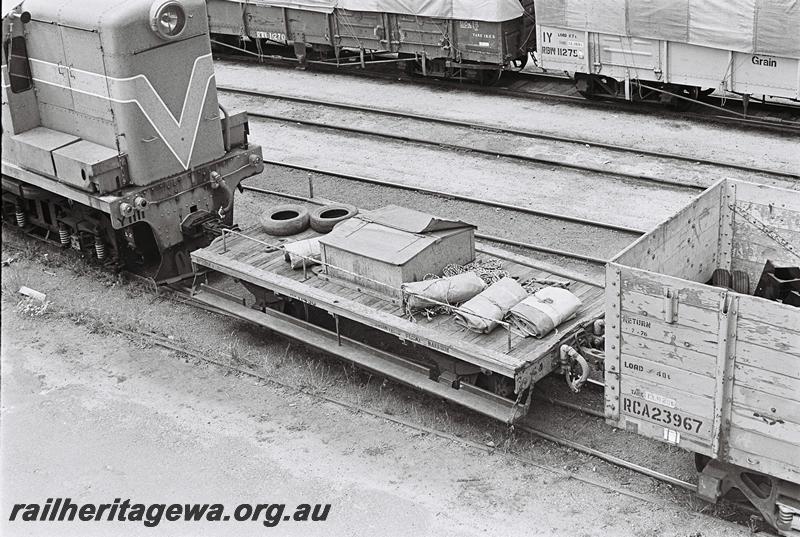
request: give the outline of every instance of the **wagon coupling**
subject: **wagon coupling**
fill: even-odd
[[[584,357],[570,345],[562,345],[560,348],[560,356],[561,372],[564,374],[567,384],[573,392],[578,393],[587,380],[590,372],[590,366]],[[580,369],[580,374],[576,375],[573,370],[576,363]]]

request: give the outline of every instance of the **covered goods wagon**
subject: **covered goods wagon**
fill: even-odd
[[[579,90],[587,96],[599,94],[623,95],[629,99],[672,99],[668,93],[696,99],[704,92],[717,91],[749,96],[774,97],[796,100],[800,98],[800,4],[793,1],[740,0],[735,2],[716,0],[697,2],[665,0],[604,0],[598,1],[564,0],[537,0],[535,7],[538,36],[537,51],[541,67],[574,74]]]

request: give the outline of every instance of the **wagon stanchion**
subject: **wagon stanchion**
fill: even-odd
[[[486,321],[490,321],[502,326],[506,327],[509,332],[509,352],[512,348],[511,341],[511,333],[512,328],[510,323],[505,321],[487,317],[471,311],[466,311],[457,306],[428,297],[419,293],[414,293],[402,288],[397,288],[389,284],[353,272],[348,270],[305,255],[297,254],[292,254],[301,259],[303,263],[304,270],[306,270],[307,262],[311,262],[352,276],[357,276],[368,282],[380,285],[394,291],[398,291],[407,295],[421,298],[438,306],[444,306],[451,312],[463,312]],[[265,246],[272,251],[280,251],[287,252],[284,245],[273,244],[237,231],[228,230],[229,234],[249,240]],[[307,280],[307,273],[303,273]],[[338,330],[338,319],[337,321],[337,332]]]

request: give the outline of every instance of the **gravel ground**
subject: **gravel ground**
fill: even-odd
[[[579,253],[597,256],[604,259],[609,258],[632,242],[638,236],[630,234],[508,211],[466,202],[373,185],[366,185],[328,176],[314,175],[312,179],[315,197],[342,202],[351,202],[356,199],[360,209],[373,209],[391,204],[411,207],[443,216],[463,219],[478,226],[480,232],[506,238]],[[248,179],[246,185],[304,196],[308,196],[308,173],[271,166],[261,177]],[[237,209],[237,217],[242,227],[257,224],[257,219],[247,218],[249,214],[258,215],[271,205],[295,201],[254,193],[246,192],[236,199],[243,201]],[[517,251],[523,254],[560,265],[602,279],[603,267],[588,264],[582,261],[524,250]]]
[[[498,158],[364,136],[312,129],[292,124],[250,119],[251,140],[262,145],[265,159],[291,163],[337,172],[357,175],[496,201],[638,229],[650,229],[688,203],[698,191],[668,187],[627,179]]]
[[[700,512],[712,510],[684,493],[572,451],[522,435],[511,435],[503,427],[462,409],[355,370],[279,336],[148,293],[139,284],[124,284],[87,266],[72,253],[24,242],[18,235],[3,234],[3,259],[18,258],[3,271],[2,501],[4,513],[11,501],[34,501],[67,494],[77,501],[104,501],[131,496],[140,501],[220,501],[231,504],[244,501],[331,502],[336,511],[328,524],[310,527],[279,526],[279,535],[371,535],[474,535],[508,533],[543,535],[746,535],[746,530]],[[188,356],[151,347],[147,339],[120,337],[118,328],[159,335],[209,357],[315,393],[321,393],[496,448],[487,453],[382,420],[338,408],[306,394],[260,383],[197,362]],[[621,438],[613,444],[635,460],[656,460],[666,472],[688,467],[690,456],[556,408],[534,412],[532,423],[558,433],[568,428],[576,440],[602,443],[596,432]],[[248,528],[236,525],[160,526],[147,534],[241,534]],[[54,526],[11,524],[3,520],[2,534],[50,535]],[[50,304],[45,311],[29,301],[20,301],[15,289],[24,284],[46,293]],[[106,535],[112,526],[59,526],[59,535]],[[645,500],[608,492],[563,475],[564,471],[634,493]],[[129,528],[113,527],[115,535]]]
[[[282,535],[482,535],[486,534],[715,536],[746,535],[747,530],[723,519],[741,516],[725,506],[708,507],[684,492],[539,439],[516,433],[473,413],[355,369],[271,332],[202,311],[90,267],[74,254],[33,243],[4,229],[2,258],[16,260],[2,271],[2,482],[0,489],[3,513],[10,503],[66,495],[81,501],[110,501],[119,496],[137,496],[140,501],[269,501],[333,503],[336,514],[327,524],[309,527],[283,525],[273,532]],[[264,147],[266,156],[319,166],[460,192],[640,227],[652,226],[687,201],[686,192],[512,162],[360,137],[344,137],[283,123],[251,121],[252,140]],[[253,69],[223,62],[217,65],[219,83],[405,109],[595,140],[796,171],[800,163],[795,140],[662,118],[642,130],[643,114],[594,110],[550,102],[508,98],[279,69]],[[312,174],[316,195],[369,208],[394,203],[477,222],[483,232],[609,258],[631,241],[631,235],[573,224]],[[546,404],[536,404],[530,417],[531,424],[688,480],[693,476],[691,454],[605,426],[603,421]],[[294,388],[282,388],[210,366],[183,353],[152,347],[152,339],[120,335],[119,329],[152,334],[204,356],[242,368]],[[306,194],[309,174],[269,166],[265,173],[247,184]],[[112,526],[12,525],[3,517],[2,535],[107,534]],[[267,207],[285,199],[248,193],[237,196],[237,222],[247,228]],[[162,525],[146,534],[244,534],[249,528],[233,525],[188,528]],[[325,403],[320,394],[406,420],[410,427]],[[602,276],[601,268],[576,261],[536,256],[594,277]],[[47,309],[16,294],[22,284],[48,294]],[[479,449],[424,433],[414,427],[431,427],[486,447]],[[543,392],[563,396],[563,382],[555,379],[542,384]],[[610,492],[581,480],[604,483],[626,493]],[[597,405],[588,390],[577,400]]]
[[[575,166],[585,166],[609,172],[676,181],[689,185],[707,187],[724,177],[788,188],[800,188],[797,181],[766,174],[726,167],[701,164],[695,161],[678,160],[609,149],[588,144],[572,143],[500,133],[491,130],[443,125],[421,120],[398,118],[377,113],[358,112],[273,98],[254,97],[221,92],[221,100],[229,109],[246,110],[250,113],[262,113],[289,119],[308,120],[335,126],[339,125],[374,133],[428,140],[438,143],[463,146],[477,150],[500,152],[517,156],[564,163]],[[495,126],[493,121],[487,125]]]
[[[611,111],[550,101],[483,94],[422,85],[394,84],[388,81],[263,66],[247,65],[221,61],[215,63],[218,84],[363,105],[370,105],[428,115],[490,124],[621,145],[648,150],[665,151],[695,158],[703,158],[797,173],[800,168],[800,153],[796,137],[753,130],[735,130],[717,125],[699,123],[695,121],[648,116],[647,112]]]

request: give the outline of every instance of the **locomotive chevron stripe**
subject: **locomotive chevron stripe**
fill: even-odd
[[[140,75],[124,78],[117,78],[69,67],[64,65],[31,58],[32,77],[35,82],[54,86],[121,104],[134,104],[138,107],[184,169],[189,169],[204,105],[207,97],[209,85],[214,77],[213,63],[211,54],[196,57],[179,118],[175,117],[146,75]],[[63,84],[68,77],[69,85]]]

